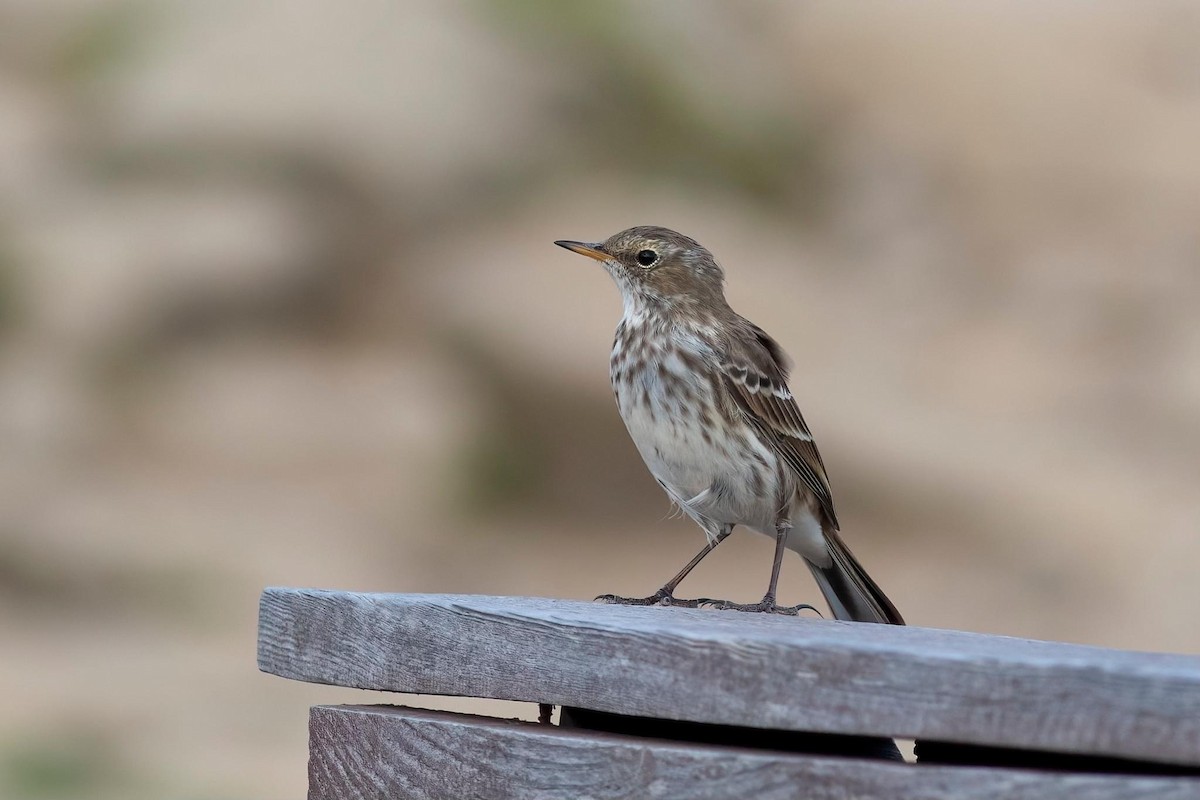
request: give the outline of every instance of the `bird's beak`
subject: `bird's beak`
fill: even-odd
[[[604,261],[612,258],[608,253],[604,252],[600,243],[590,244],[576,241],[566,240],[557,240],[554,244],[581,255],[600,261]]]

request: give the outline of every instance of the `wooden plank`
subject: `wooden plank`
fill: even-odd
[[[289,589],[267,589],[260,606],[259,667],[287,678],[377,690],[482,697],[550,703],[621,714],[720,724],[857,735],[877,735],[1110,756],[1189,765],[1200,765],[1200,657],[1129,652],[950,631],[674,608],[634,608],[545,599],[428,595],[374,595]]]
[[[1193,800],[1200,795],[1200,779],[1115,775],[1085,775],[997,768],[929,766],[825,756],[799,755],[568,730],[551,726],[388,706],[314,707],[310,719],[309,800],[337,800],[477,798],[481,800],[594,800],[643,798],[701,800],[755,799],[864,800],[1053,800],[1060,797],[1075,800]]]

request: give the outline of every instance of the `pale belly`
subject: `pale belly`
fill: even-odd
[[[663,374],[653,362],[646,369],[613,383],[619,409],[631,437],[648,468],[680,508],[711,533],[728,524],[739,524],[772,533],[780,515],[780,497],[789,498],[794,488],[779,483],[788,479],[786,471],[779,470],[774,453],[765,446],[746,423],[730,428],[713,409],[706,415],[703,410],[713,407],[709,388],[690,384],[686,391],[672,390],[663,386]]]
[[[714,388],[684,362],[703,363],[712,355],[698,336],[676,335],[666,350],[649,345],[635,325],[626,319],[618,329],[610,366],[610,375],[619,410],[634,443],[650,471],[674,502],[712,538],[728,525],[742,525],[774,538],[780,523],[790,528],[785,544],[813,563],[824,567],[830,560],[814,497],[798,489],[798,479],[745,420],[732,424],[720,417],[712,396]]]

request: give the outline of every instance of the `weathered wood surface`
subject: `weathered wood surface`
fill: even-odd
[[[259,667],[267,672],[293,679],[378,690],[544,702],[622,714],[741,726],[862,735],[879,735],[1112,756],[1188,765],[1200,765],[1200,657],[1137,653],[950,631],[671,608],[634,608],[545,599],[430,595],[378,595],[269,588],[260,599]]]
[[[1200,779],[1113,775],[1085,775],[1013,769],[931,766],[709,746],[563,729],[551,726],[388,706],[314,707],[310,719],[309,800],[339,800],[476,798],[480,800],[577,800],[588,799],[726,800],[730,798],[834,800],[1053,800],[1060,797],[1075,800],[1194,800],[1200,793]]]

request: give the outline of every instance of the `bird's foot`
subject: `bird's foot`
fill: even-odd
[[[793,616],[798,616],[801,610],[811,610],[820,615],[819,609],[807,604],[798,604],[794,606],[779,606],[773,597],[769,595],[757,604],[740,604],[724,600],[717,600],[709,598],[702,598],[698,600],[699,607],[720,610],[731,610],[750,613],[769,613]]]
[[[618,596],[614,594],[601,595],[595,598],[595,602],[607,604],[638,606],[656,606],[698,608],[701,601],[675,598],[672,593],[664,588],[649,597],[641,598],[631,598]]]

